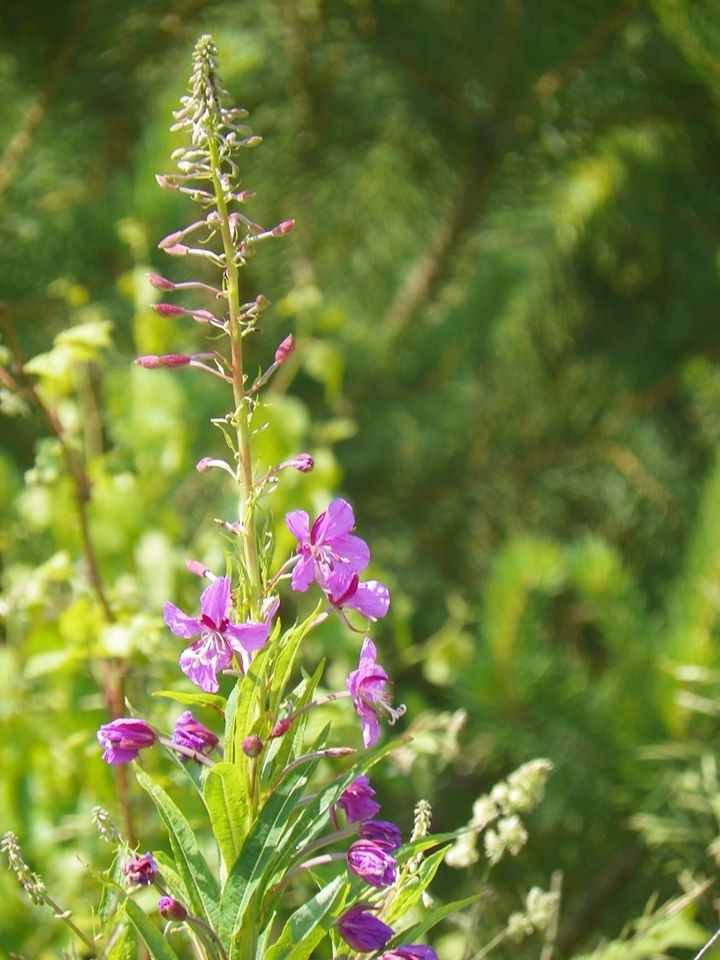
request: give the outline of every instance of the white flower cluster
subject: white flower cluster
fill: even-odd
[[[550,924],[557,909],[559,895],[554,892],[546,892],[534,886],[529,892],[526,899],[525,910],[514,913],[509,917],[506,929],[508,938],[518,943],[536,931],[545,931]]]
[[[527,841],[527,832],[518,814],[529,811],[539,803],[543,796],[547,778],[552,769],[551,761],[544,759],[537,759],[524,764],[495,786],[489,794],[480,796],[474,803],[472,818],[445,855],[445,863],[456,868],[467,868],[479,859],[477,844],[479,834],[484,831],[484,853],[491,864],[497,863],[507,851],[515,857]]]

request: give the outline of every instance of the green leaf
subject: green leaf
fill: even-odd
[[[152,697],[163,697],[190,706],[199,706],[212,710],[221,716],[224,716],[227,703],[223,696],[206,693],[201,693],[185,692],[169,690],[160,690],[152,693]]]
[[[203,788],[203,798],[210,817],[214,835],[218,843],[225,866],[229,870],[235,861],[240,850],[247,830],[247,797],[244,787],[244,781],[236,765],[221,761],[209,769]]]
[[[400,887],[397,894],[392,901],[383,918],[391,925],[410,910],[420,898],[423,891],[429,886],[445,856],[448,846],[444,846],[421,862],[416,872],[411,876],[401,880]]]
[[[419,922],[397,934],[390,942],[389,947],[397,946],[402,943],[415,942],[436,924],[450,915],[460,911],[472,904],[485,895],[486,891],[481,891],[468,897],[435,908],[429,911],[425,917]]]
[[[293,913],[285,925],[280,937],[264,955],[265,960],[308,960],[317,944],[322,940],[329,930],[328,914],[333,912],[347,881],[345,876],[338,876],[315,894],[313,898]]]
[[[128,917],[147,947],[152,960],[178,960],[177,955],[167,942],[163,935],[144,912],[132,899],[127,899],[125,906]]]
[[[179,874],[187,890],[188,902],[191,911],[215,928],[218,916],[218,890],[216,882],[200,850],[195,836],[185,817],[163,789],[153,782],[150,778],[138,765],[134,764],[137,779],[142,788],[151,796],[168,831],[170,841]]]
[[[135,933],[132,925],[125,913],[124,904],[121,912],[114,914],[114,929],[108,930],[102,941],[110,945],[102,955],[105,960],[134,960],[137,954]]]
[[[253,894],[263,880],[266,869],[281,843],[282,834],[287,831],[290,814],[297,806],[297,800],[317,762],[315,762],[287,776],[272,793],[260,812],[244,843],[243,847],[228,876],[224,886],[220,904],[220,933],[223,940],[235,938],[241,931],[246,908]]]
[[[294,665],[296,655],[300,645],[323,604],[319,603],[311,614],[302,623],[287,630],[283,636],[279,652],[272,666],[270,688],[270,708],[273,713],[277,713],[278,708],[285,695],[284,691],[290,678]]]

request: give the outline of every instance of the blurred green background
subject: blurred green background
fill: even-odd
[[[152,313],[147,269],[184,280],[197,265],[162,257],[156,241],[195,217],[191,205],[155,186],[179,140],[167,127],[187,80],[193,42],[208,30],[217,40],[224,82],[265,143],[245,156],[243,186],[258,191],[247,212],[265,226],[293,216],[297,229],[253,258],[243,278],[248,299],[262,291],[273,303],[250,350],[252,368],[267,364],[279,339],[294,331],[299,349],[276,380],[258,454],[268,464],[307,448],[318,460],[314,474],[288,478],[270,503],[277,515],[297,506],[316,511],[335,493],[349,497],[373,554],[372,573],[392,588],[391,614],[373,633],[418,746],[377,775],[384,815],[410,826],[414,801],[430,798],[439,831],[467,822],[474,799],[526,759],[547,756],[556,765],[545,802],[529,819],[530,843],[518,859],[500,865],[495,897],[478,922],[477,941],[521,902],[528,887],[562,870],[563,898],[555,955],[560,960],[614,936],[654,898],[669,898],[717,870],[720,793],[716,777],[720,590],[720,0],[122,0],[40,2],[0,8],[0,295],[5,326],[1,361],[12,370],[7,329],[84,458],[91,481],[90,528],[116,622],[107,626],[86,581],[72,494],[55,441],[28,401],[3,385],[0,462],[2,571],[0,658],[0,826],[19,833],[28,859],[60,900],[86,922],[96,893],[84,863],[108,861],[88,822],[94,802],[116,811],[113,782],[100,760],[93,732],[106,716],[98,689],[100,657],[111,656],[126,664],[128,699],[155,722],[170,724],[178,711],[149,692],[178,682],[176,642],[161,625],[162,602],[194,606],[198,587],[182,565],[188,555],[222,570],[225,543],[213,517],[233,518],[233,494],[221,476],[194,473],[195,461],[224,449],[207,421],[228,408],[221,389],[189,371],[146,371],[130,366],[133,355],[198,349],[199,330]],[[56,921],[26,901],[13,877],[0,871],[0,950],[33,959],[58,956],[66,940]],[[328,655],[329,685],[341,685],[356,656],[356,640],[331,625],[307,647],[308,663]],[[479,884],[483,862],[467,871],[442,870],[437,897],[460,896]],[[710,929],[718,925],[712,887],[698,903],[697,918]],[[452,924],[439,941],[443,959],[459,955]],[[132,792],[137,822],[153,823],[136,789]],[[498,954],[537,956],[533,943]],[[291,547],[278,528],[278,552]]]

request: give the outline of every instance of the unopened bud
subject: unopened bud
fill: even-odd
[[[158,244],[159,249],[167,249],[168,247],[172,247],[179,243],[182,239],[184,234],[183,231],[176,231],[164,237]]]
[[[191,311],[191,316],[196,322],[208,324],[215,322],[218,323],[218,318],[208,310],[200,309],[198,310]]]
[[[253,758],[258,757],[263,748],[263,742],[257,734],[253,734],[243,739],[241,746],[243,753],[247,756]]]
[[[294,335],[290,334],[279,344],[275,352],[274,358],[276,363],[279,365],[284,364],[294,351],[295,347]]]
[[[171,317],[183,315],[187,312],[183,307],[177,305],[165,303],[152,304],[152,309],[161,316]]]
[[[291,466],[302,473],[310,472],[314,467],[314,460],[312,456],[306,453],[303,453],[298,455],[291,460]]]
[[[240,144],[242,146],[252,148],[258,146],[262,141],[262,137],[258,135],[254,135],[244,139]]]
[[[148,280],[152,286],[158,289],[169,290],[175,290],[175,284],[171,281],[159,275],[151,273],[146,274]]]
[[[251,190],[243,190],[234,195],[237,202],[245,202],[251,199],[255,194],[255,192]]]
[[[268,738],[273,739],[283,736],[287,731],[291,725],[293,718],[292,713],[284,718],[276,722],[271,731]]]
[[[204,472],[212,466],[212,458],[208,457],[204,457],[199,460],[196,464],[195,468],[197,472]]]
[[[288,233],[295,227],[295,221],[291,219],[283,221],[274,227],[271,232],[273,236],[280,236]]]
[[[187,365],[192,361],[192,357],[187,355],[169,354],[165,355],[148,355],[135,358],[134,363],[137,365],[147,369],[162,367],[172,368]]]
[[[169,896],[162,896],[158,901],[158,910],[162,917],[175,920],[182,921],[186,919],[189,914],[183,905],[173,898]]]
[[[171,182],[165,176],[160,174],[156,174],[155,177],[156,181],[161,188],[171,190],[177,190],[179,189],[178,185]]]
[[[189,248],[185,244],[178,243],[171,246],[163,247],[164,252],[172,256],[184,256],[188,254]]]
[[[268,306],[270,303],[269,299],[262,294],[258,294],[255,299],[255,307],[259,310],[261,310]]]
[[[187,570],[191,573],[202,578],[208,573],[207,569],[205,565],[198,561],[190,559],[186,559],[185,564]]]

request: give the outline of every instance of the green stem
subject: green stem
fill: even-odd
[[[241,492],[239,511],[244,558],[249,587],[249,604],[251,617],[259,616],[261,597],[261,586],[255,527],[255,497],[250,445],[250,434],[248,420],[248,400],[245,390],[241,325],[238,268],[234,261],[235,251],[230,228],[228,210],[220,180],[220,163],[215,135],[209,130],[208,146],[211,163],[211,173],[217,209],[220,220],[219,227],[225,259],[226,294],[228,305],[228,329],[231,351],[231,377],[235,411],[234,418],[237,440],[237,457],[238,461],[237,478]]]

